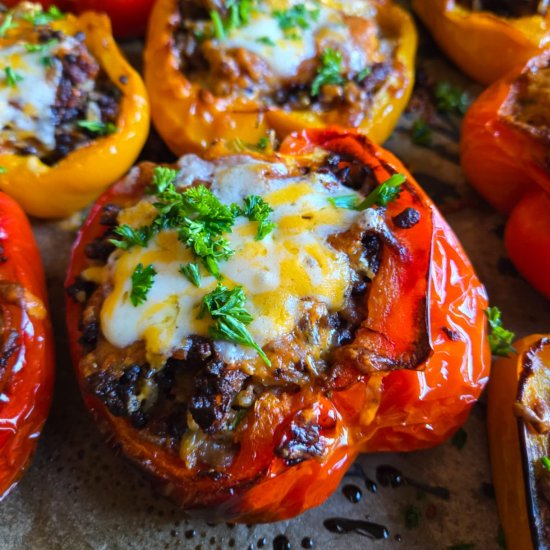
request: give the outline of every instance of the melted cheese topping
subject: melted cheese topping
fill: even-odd
[[[357,216],[356,212],[334,208],[328,201],[328,197],[350,193],[349,189],[341,187],[330,175],[312,174],[302,177],[289,177],[284,165],[263,163],[242,157],[227,158],[214,165],[189,154],[181,159],[179,183],[185,185],[197,178],[212,182],[212,191],[225,203],[241,203],[250,193],[260,194],[274,210],[271,218],[278,226],[260,242],[255,240],[257,223],[238,217],[231,233],[226,235],[236,253],[228,260],[219,264],[224,277],[222,283],[230,288],[242,284],[248,300],[245,306],[254,318],[248,328],[255,341],[262,346],[292,331],[308,306],[307,299],[312,298],[324,302],[330,310],[337,310],[343,306],[350,284],[351,275],[348,258],[327,243],[328,236],[348,228]],[[191,334],[207,336],[212,320],[207,314],[204,319],[196,319],[203,296],[215,288],[217,281],[201,267],[203,275],[200,288],[194,287],[179,271],[180,265],[195,261],[191,251],[179,241],[174,231],[163,231],[152,239],[146,248],[134,247],[127,251],[115,251],[101,274],[88,272],[83,275],[101,280],[109,291],[101,311],[101,326],[104,336],[117,347],[124,347],[144,339],[149,360],[155,365],[182,345]],[[154,266],[157,275],[144,303],[134,308],[129,299],[132,273],[139,263]],[[152,207],[146,200],[120,213],[119,222],[138,227],[149,221]],[[218,347],[226,361],[232,361],[257,355],[254,350],[226,344]]]
[[[52,107],[56,104],[57,91],[62,74],[61,64],[53,58],[52,65],[43,63],[43,57],[55,55],[62,50],[65,54],[78,44],[73,37],[65,37],[63,41],[46,47],[39,52],[29,52],[25,46],[33,42],[21,39],[11,45],[0,50],[0,140],[4,145],[25,142],[31,139],[39,148],[50,151],[56,148],[55,130]],[[4,69],[11,68],[17,76],[16,85],[10,85]]]
[[[301,64],[305,61],[317,57],[317,37],[321,32],[345,54],[350,69],[357,71],[364,69],[367,62],[364,50],[358,47],[350,38],[348,29],[344,22],[344,15],[357,13],[361,6],[361,16],[365,16],[366,6],[364,0],[360,2],[326,2],[321,5],[317,2],[298,0],[277,0],[266,6],[261,4],[252,12],[249,23],[238,28],[232,29],[222,43],[225,48],[243,48],[263,58],[269,65],[276,76],[282,78],[289,78],[297,75]],[[316,18],[307,17],[308,27],[304,29],[297,27],[290,30],[288,35],[279,25],[277,18],[273,16],[273,11],[286,11],[299,4],[305,5],[308,10],[319,10]],[[269,44],[265,44],[265,39],[270,40]]]
[[[26,50],[23,44],[16,44],[10,47],[0,50],[0,73],[2,77],[0,84],[0,127],[2,131],[2,141],[23,141],[33,137],[38,140],[46,147],[52,150],[55,146],[55,131],[52,121],[52,113],[51,108],[55,102],[58,84],[61,77],[61,68],[56,66],[48,68],[41,61],[42,56],[47,54],[30,53]],[[21,79],[13,86],[9,85],[5,72],[5,68],[11,68]]]
[[[334,208],[328,201],[329,197],[351,192],[335,183],[332,176],[313,174],[303,177],[289,177],[284,165],[264,163],[241,157],[235,157],[212,164],[190,155],[181,159],[179,183],[185,185],[198,178],[212,182],[212,191],[225,203],[240,203],[252,191],[263,196],[274,210],[271,218],[278,227],[260,242],[255,240],[257,224],[241,217],[237,219],[232,233],[226,235],[236,253],[228,261],[219,263],[225,285],[231,288],[242,284],[248,299],[246,307],[254,318],[248,328],[255,341],[261,346],[291,332],[307,307],[308,297],[325,302],[330,310],[337,310],[343,306],[350,283],[351,274],[347,257],[327,244],[327,236],[349,228],[357,216],[356,212]],[[153,365],[163,360],[194,334],[207,336],[212,320],[207,314],[202,320],[197,315],[203,296],[215,288],[217,281],[201,268],[203,275],[200,288],[196,288],[179,271],[180,265],[195,261],[192,252],[178,240],[175,231],[164,231],[154,237],[146,248],[134,247],[127,251],[115,251],[101,274],[89,271],[83,275],[101,280],[109,291],[101,312],[101,328],[106,338],[117,347],[124,347],[144,339],[149,360]],[[144,304],[134,308],[129,299],[132,287],[131,276],[138,263],[154,266],[157,274]],[[146,199],[119,214],[119,222],[138,227],[151,221],[154,208]],[[255,351],[230,345],[218,347],[228,361],[255,356]]]

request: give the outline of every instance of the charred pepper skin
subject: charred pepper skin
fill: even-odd
[[[461,141],[461,165],[470,183],[489,203],[501,212],[509,216],[505,233],[505,243],[508,254],[520,272],[539,292],[550,299],[550,279],[548,275],[550,267],[550,221],[547,208],[550,204],[550,172],[547,159],[547,145],[532,134],[509,123],[502,115],[503,106],[508,99],[513,85],[522,74],[535,64],[546,63],[550,57],[550,53],[543,53],[517,68],[484,91],[471,106],[464,119]]]
[[[488,11],[475,12],[461,6],[454,0],[413,0],[412,4],[413,8],[441,48],[462,71],[475,80],[483,84],[490,84],[505,75],[516,66],[525,62],[546,47],[550,40],[550,12],[546,16],[536,15],[515,18],[499,16]]]
[[[345,369],[331,391],[310,387],[276,398],[271,393],[259,399],[238,428],[239,450],[232,464],[217,476],[199,475],[198,470],[184,468],[179,456],[142,439],[127,419],[111,415],[104,404],[87,391],[83,374],[78,367],[82,354],[79,324],[83,305],[67,299],[67,321],[72,357],[85,402],[101,428],[131,462],[139,465],[165,495],[197,516],[241,522],[266,522],[289,518],[320,504],[336,489],[342,476],[360,452],[405,451],[431,447],[444,441],[465,421],[470,407],[478,398],[488,379],[490,355],[486,334],[486,293],[456,238],[431,201],[397,159],[356,132],[336,130],[309,130],[291,136],[284,141],[279,153],[307,166],[313,150],[318,148],[349,158],[357,159],[372,170],[378,182],[386,181],[394,171],[406,174],[409,190],[387,208],[392,217],[411,205],[412,196],[422,216],[431,218],[430,223],[419,223],[403,238],[422,241],[411,243],[419,249],[428,247],[429,274],[424,277],[429,298],[431,352],[418,370],[399,370],[388,373],[364,374],[353,368]],[[138,200],[144,190],[118,183],[108,190],[95,204],[74,245],[66,286],[70,287],[86,265],[85,246],[104,231],[100,223],[102,208],[107,204],[129,205]],[[329,450],[324,458],[307,458],[298,464],[287,463],[278,451],[293,421],[303,410],[314,418]],[[394,326],[398,308],[390,314],[377,313],[374,322],[382,326]],[[395,303],[396,296],[384,295],[373,299],[372,306]],[[442,327],[452,327],[457,337],[450,338]],[[224,154],[221,149],[211,155]]]
[[[0,392],[9,398],[0,402],[0,501],[7,495],[27,468],[34,452],[39,434],[47,417],[53,389],[54,369],[54,358],[53,341],[50,324],[46,313],[47,299],[44,277],[40,258],[29,223],[20,207],[4,193],[0,193],[0,228],[2,235],[0,242],[2,249],[0,261],[0,284],[4,290],[6,285],[19,289],[25,301],[33,300],[30,308],[11,300],[6,291],[0,294],[0,310],[2,314],[2,333],[3,345],[8,331],[16,333],[15,347],[6,367],[0,373]]]
[[[140,76],[128,63],[118,48],[112,36],[109,19],[104,15],[87,12],[78,17],[68,14],[66,18],[51,23],[52,28],[73,35],[79,32],[84,32],[86,46],[121,94],[118,117],[116,121],[117,132],[96,139],[72,152],[52,166],[45,165],[37,156],[31,155],[0,154],[0,164],[4,169],[0,175],[0,189],[14,197],[28,214],[42,218],[59,218],[66,217],[85,207],[99,195],[106,187],[114,182],[128,170],[139,154],[149,132],[149,106],[146,91]]]
[[[150,18],[145,53],[145,80],[150,99],[154,125],[165,142],[175,154],[180,155],[191,152],[201,153],[218,140],[240,139],[248,143],[256,143],[273,129],[280,140],[292,132],[307,128],[325,127],[333,125],[346,126],[350,125],[334,110],[318,112],[312,110],[292,111],[266,106],[257,101],[244,98],[233,99],[213,96],[196,83],[191,82],[180,69],[174,47],[174,34],[180,19],[176,0],[159,0],[155,5]],[[392,132],[411,95],[414,81],[414,66],[417,43],[417,32],[410,15],[390,0],[375,0],[378,23],[396,43],[395,65],[388,77],[390,85],[379,93],[375,94],[372,105],[368,106],[368,115],[357,129],[367,133],[374,142],[383,143]]]

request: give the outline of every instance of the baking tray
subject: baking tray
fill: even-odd
[[[409,453],[363,455],[349,475],[344,478],[338,491],[323,505],[289,521],[260,525],[214,525],[186,518],[184,512],[153,492],[148,484],[121,457],[115,456],[101,437],[84,409],[69,360],[64,322],[63,282],[70,250],[81,216],[60,222],[32,221],[45,266],[57,349],[57,378],[53,405],[32,466],[12,493],[0,504],[0,549],[73,549],[180,548],[201,550],[275,548],[302,548],[313,543],[315,548],[356,550],[366,548],[385,549],[503,549],[488,459],[484,400],[474,406],[463,432],[456,439],[431,450]],[[412,144],[410,134],[411,123],[419,116],[414,111],[405,113],[386,146],[399,156],[435,201],[463,243],[494,304],[502,308],[505,325],[521,335],[550,331],[550,303],[531,288],[517,273],[505,254],[503,239],[504,220],[467,185],[459,166],[459,119],[432,114],[433,144],[428,148]],[[424,33],[418,63],[420,79],[446,80],[469,91],[473,98],[480,90],[445,61]],[[379,540],[372,537],[386,532],[359,524],[359,529],[344,533],[334,533],[334,518],[371,522],[387,529],[387,538]],[[153,132],[141,157],[150,160],[170,160],[170,155]],[[139,65],[141,44],[125,44],[125,52]],[[411,105],[423,108],[421,89]]]

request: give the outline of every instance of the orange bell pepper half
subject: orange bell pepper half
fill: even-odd
[[[461,163],[468,180],[484,198],[500,211],[509,215],[505,237],[506,248],[510,257],[523,276],[536,288],[546,296],[550,298],[550,280],[548,273],[550,262],[550,248],[548,206],[550,202],[550,169],[548,165],[548,138],[545,134],[545,118],[537,118],[536,111],[544,112],[548,109],[541,93],[548,92],[542,79],[535,87],[533,80],[549,70],[550,52],[545,52],[531,60],[491,86],[472,104],[465,117],[461,139]],[[534,111],[521,111],[523,105],[529,105]],[[534,126],[524,122],[525,118],[535,121]]]
[[[543,16],[537,14],[519,17],[506,17],[487,11],[472,11],[455,0],[413,0],[412,4],[413,8],[427,27],[440,47],[463,72],[480,83],[489,84],[504,76],[517,65],[524,63],[550,44],[550,12]]]
[[[178,453],[142,437],[126,418],[111,415],[105,404],[89,391],[80,363],[83,356],[81,330],[82,302],[67,298],[67,322],[72,356],[85,401],[97,421],[128,458],[145,470],[166,495],[197,515],[242,522],[274,521],[289,518],[323,502],[334,491],[345,472],[360,452],[407,451],[435,446],[453,434],[466,419],[470,407],[477,400],[489,377],[490,352],[487,338],[486,293],[450,227],[418,184],[395,157],[354,131],[330,130],[306,130],[286,138],[278,152],[253,157],[306,167],[315,165],[320,154],[336,153],[344,164],[353,161],[369,168],[379,185],[397,172],[407,176],[399,198],[387,204],[387,220],[411,206],[418,210],[421,222],[408,229],[394,229],[401,246],[401,257],[387,249],[368,297],[368,314],[351,345],[358,355],[373,358],[380,367],[375,371],[363,368],[367,363],[337,354],[347,346],[335,350],[336,369],[321,385],[307,385],[289,393],[262,393],[236,429],[238,449],[231,464],[221,468],[218,476],[203,475],[199,466],[187,466]],[[66,284],[69,289],[89,264],[85,252],[86,245],[106,232],[100,221],[105,204],[128,206],[139,200],[147,187],[146,177],[122,181],[109,189],[95,204],[74,245]],[[290,438],[303,417],[315,423],[327,449],[322,459],[310,457],[293,464],[275,451]],[[226,153],[221,148],[206,154],[209,159]],[[140,172],[146,176],[152,167],[143,166]]]
[[[381,144],[388,138],[408,102],[414,82],[414,63],[417,44],[417,32],[410,15],[391,0],[375,0],[371,3],[376,12],[375,20],[385,38],[394,48],[389,70],[383,78],[383,84],[373,93],[370,102],[361,104],[361,121],[355,125],[339,107],[323,110],[308,108],[299,111],[276,106],[268,106],[260,99],[249,99],[245,93],[216,96],[197,80],[187,75],[178,56],[176,36],[182,21],[177,0],[158,0],[155,5],[150,19],[145,52],[145,80],[150,99],[154,124],[163,139],[175,154],[203,151],[217,141],[239,139],[246,143],[256,143],[273,129],[280,140],[292,132],[307,128],[323,127],[334,125],[357,128],[366,132],[373,141]],[[362,36],[372,34],[368,29],[357,32]]]
[[[85,145],[75,149],[53,165],[46,165],[36,154],[20,155],[0,151],[0,189],[14,197],[28,214],[44,218],[59,218],[68,216],[83,208],[98,196],[105,188],[123,175],[136,159],[147,137],[149,129],[149,109],[146,91],[140,76],[127,61],[113,39],[109,20],[107,16],[87,11],[78,17],[68,14],[49,23],[51,28],[72,36],[80,32],[84,33],[85,44],[102,69],[121,94],[115,132],[94,139]],[[34,23],[21,19],[0,38],[0,48],[6,46],[23,30]]]
[[[0,193],[0,359],[0,500],[9,492],[28,466],[37,443],[37,436],[40,432],[46,419],[53,391],[54,363],[53,339],[46,309],[47,301],[44,277],[40,258],[29,223],[19,206],[4,193]]]

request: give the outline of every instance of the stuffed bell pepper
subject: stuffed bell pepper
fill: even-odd
[[[536,288],[546,296],[550,297],[550,218],[550,167],[548,163],[548,149],[550,142],[550,116],[548,108],[550,93],[550,50],[534,58],[491,86],[473,103],[464,120],[461,141],[461,162],[467,177],[474,187],[498,210],[509,215],[506,227],[505,242],[509,256],[523,276]]]
[[[256,143],[271,130],[280,138],[302,128],[336,125],[364,129],[375,142],[381,143],[389,136],[408,100],[412,89],[417,36],[411,17],[391,0],[380,0],[297,2],[293,0],[255,1],[194,0],[190,1],[159,0],[155,5],[150,21],[145,52],[145,80],[150,97],[154,124],[165,142],[178,155],[203,150],[219,139],[240,139],[246,143]]]
[[[28,221],[19,206],[4,193],[0,194],[0,500],[9,492],[27,467],[36,446],[38,436],[46,419],[53,388],[54,367],[53,342],[47,311],[47,300],[44,278],[39,254]]]
[[[547,0],[412,0],[413,8],[430,31],[441,48],[466,74],[480,83],[489,84],[502,77],[519,64],[523,63],[550,45],[550,5]]]
[[[143,468],[170,497],[186,509],[212,518],[246,522],[287,519],[327,499],[359,452],[404,451],[434,446],[447,438],[462,424],[487,381],[490,357],[486,336],[486,294],[453,233],[423,191],[395,158],[356,132],[333,130],[311,130],[288,137],[279,152],[231,154],[221,145],[203,158],[187,154],[171,167],[142,164],[100,198],[76,239],[68,276],[68,326],[74,362],[85,400],[102,428],[129,459]]]
[[[41,217],[59,217],[68,216],[94,199],[110,184],[122,176],[135,160],[147,136],[149,124],[148,102],[142,81],[120,53],[112,37],[108,17],[89,12],[79,16],[65,15],[53,6],[44,11],[38,4],[24,3],[0,13],[0,188],[15,197],[29,214]]]
[[[499,513],[506,539],[507,548],[514,550],[544,549],[550,546],[550,336],[534,335],[515,342],[515,351],[510,357],[499,359],[492,370],[488,393],[488,424],[493,478]]]

